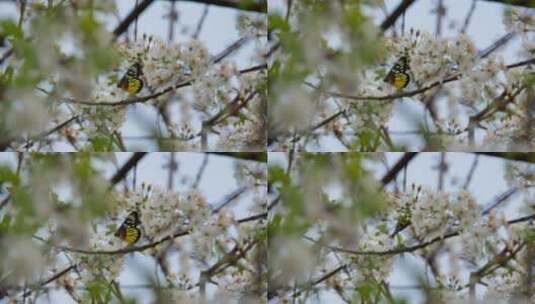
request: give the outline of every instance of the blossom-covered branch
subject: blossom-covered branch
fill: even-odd
[[[145,96],[135,97],[118,101],[101,102],[97,102],[81,100],[77,100],[72,98],[66,97],[54,96],[55,98],[59,98],[61,101],[74,104],[78,104],[90,106],[122,106],[145,102],[154,99],[172,91],[185,87],[191,86],[194,80],[195,79],[190,80],[182,81],[173,86],[167,87],[158,92]],[[256,72],[267,68],[267,63],[259,65],[244,69],[238,72],[241,74],[244,74]]]
[[[461,75],[460,74],[454,76],[448,77],[440,81],[435,82],[421,88],[410,91],[381,96],[360,96],[352,95],[330,91],[326,91],[322,90],[317,86],[309,82],[305,82],[306,85],[310,87],[318,90],[322,93],[333,97],[337,97],[344,98],[357,101],[370,100],[378,101],[393,100],[399,98],[407,97],[411,97],[425,92],[431,89],[442,85],[447,83],[456,81],[460,79]],[[505,69],[512,69],[524,66],[535,64],[535,58],[531,58],[533,59],[526,60],[511,64],[507,65]]]

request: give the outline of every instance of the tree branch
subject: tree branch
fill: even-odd
[[[249,1],[229,0],[182,0],[180,1],[200,3],[224,7],[255,12],[263,13],[267,13],[267,2],[264,0]]]
[[[91,106],[122,106],[139,103],[145,102],[151,99],[153,99],[177,89],[189,86],[191,86],[195,79],[191,79],[189,80],[183,81],[176,84],[163,89],[163,90],[150,95],[131,98],[118,101],[106,102],[97,102],[77,100],[71,98],[67,98],[58,96],[53,97],[60,99],[64,102],[75,104],[79,104]],[[255,66],[239,71],[240,74],[245,74],[262,70],[267,68],[267,64],[262,64]],[[44,91],[47,94],[52,95],[52,93]]]
[[[395,23],[396,21],[408,8],[410,6],[416,1],[414,0],[403,0],[393,12],[381,23],[380,27],[381,31],[385,31]]]
[[[483,1],[500,3],[506,5],[522,6],[525,7],[535,8],[535,1],[531,0],[481,0]]]
[[[336,92],[328,91],[320,91],[323,93],[335,97],[343,98],[360,101],[367,100],[374,100],[378,101],[393,100],[404,97],[411,97],[416,95],[427,91],[435,87],[451,82],[459,80],[461,76],[460,74],[435,82],[421,88],[411,91],[397,93],[389,95],[381,96],[357,96],[340,93]],[[523,61],[506,66],[506,69],[510,69],[528,65],[535,64],[535,58]],[[305,81],[305,85],[315,89],[320,90],[318,86]]]
[[[253,161],[262,162],[267,162],[267,153],[265,152],[207,152],[210,154],[235,158],[237,159]]]
[[[188,230],[182,230],[175,233],[167,236],[161,239],[154,242],[139,246],[126,247],[121,249],[115,250],[89,250],[83,249],[73,248],[66,246],[60,246],[51,244],[46,240],[40,237],[33,236],[33,238],[41,241],[46,243],[55,248],[61,250],[83,254],[92,255],[109,255],[124,254],[134,252],[138,252],[146,250],[157,246],[167,241],[190,234],[191,230],[187,229]]]
[[[322,246],[331,250],[345,253],[353,255],[385,256],[411,252],[424,248],[432,244],[451,238],[461,235],[461,231],[455,231],[450,233],[440,236],[434,238],[428,241],[417,244],[411,246],[407,246],[381,251],[366,251],[352,250],[330,245],[320,244]],[[506,225],[511,225],[528,221],[535,219],[535,214],[531,214],[523,217],[508,221]],[[318,241],[314,240],[311,238],[305,236],[302,238],[319,244]]]
[[[49,278],[39,283],[35,284],[36,287],[34,287],[24,293],[22,296],[25,297],[29,296],[35,289],[43,287],[48,284],[58,279],[69,272],[73,270],[78,266],[75,265],[70,265],[70,266],[57,273],[53,275]]]
[[[110,180],[110,184],[112,188],[114,186],[118,183],[125,178],[130,170],[137,165],[137,164],[142,158],[146,156],[147,152],[135,152],[131,157],[114,175]]]
[[[516,161],[531,163],[535,163],[535,153],[531,152],[530,153],[516,152],[476,152],[476,154],[493,157],[505,159],[505,160]]]
[[[131,24],[133,22],[155,1],[153,0],[144,0],[129,13],[126,18],[122,20],[113,31],[114,39],[118,38],[121,34],[125,32]]]
[[[398,161],[384,176],[381,180],[382,185],[385,186],[395,179],[398,173],[409,164],[409,162],[419,153],[417,152],[407,152]]]

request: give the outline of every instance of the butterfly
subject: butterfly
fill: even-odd
[[[117,86],[127,92],[131,94],[136,94],[140,92],[144,85],[143,81],[139,76],[143,74],[141,64],[139,63],[134,63],[127,71],[124,76],[120,80]]]
[[[410,76],[407,72],[410,68],[408,62],[408,56],[401,56],[391,69],[385,77],[383,81],[392,85],[399,90],[405,88],[409,84],[410,80]]]
[[[136,243],[140,239],[141,235],[141,231],[138,227],[141,223],[138,212],[133,210],[126,218],[118,229],[114,235],[118,237],[124,241],[129,245]]]
[[[396,226],[394,230],[390,236],[392,238],[409,226],[411,223],[412,214],[412,210],[413,204],[409,203],[408,203],[398,209],[397,221]]]

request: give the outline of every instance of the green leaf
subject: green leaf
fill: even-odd
[[[9,20],[4,20],[0,22],[0,26],[2,33],[3,37],[13,37],[14,39],[21,40],[24,38],[24,33],[22,29],[13,21]]]
[[[19,184],[20,180],[16,173],[10,168],[6,166],[0,166],[0,182],[8,182],[15,186]]]

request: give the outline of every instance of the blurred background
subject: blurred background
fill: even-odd
[[[211,302],[216,297],[220,303],[256,303],[264,296],[265,250],[266,235],[264,230],[266,183],[266,154],[260,154],[145,153],[89,154],[33,154],[1,153],[0,158],[0,235],[1,251],[0,303],[188,303]],[[140,213],[141,239],[130,247],[113,234],[126,217],[133,209]]]
[[[482,150],[491,151],[530,151],[533,140],[521,130],[529,130],[530,111],[523,107],[532,100],[530,93],[521,94],[505,111],[492,112],[479,126],[474,127],[468,122],[516,81],[532,86],[533,42],[533,5],[522,1],[453,1],[443,0],[409,1],[348,1],[343,4],[323,4],[313,1],[294,1],[272,0],[269,7],[272,55],[270,59],[272,74],[270,101],[270,151],[279,151],[291,148],[294,141],[297,148],[309,151],[397,151],[401,150],[450,151]],[[397,91],[382,80],[407,49],[411,63],[409,86]],[[470,68],[460,81],[453,81],[421,94],[411,93],[463,71],[463,60],[471,61]],[[359,97],[392,96],[398,96],[385,100],[359,99]],[[532,62],[511,70],[504,66],[525,61]],[[403,14],[396,14],[399,8]],[[523,73],[526,78],[518,77]]]
[[[9,100],[2,112],[2,150],[16,148],[65,152],[85,149],[93,151],[145,151],[260,150],[266,135],[260,131],[265,107],[263,87],[265,80],[262,54],[266,41],[265,0],[242,4],[238,1],[142,1],[118,0],[101,2],[85,1],[0,1],[0,13],[2,40],[0,47],[0,70],[2,74],[2,99]],[[117,82],[132,64],[142,55],[144,89],[133,97],[117,88]],[[175,84],[183,83],[193,77],[197,80],[176,91],[137,102],[111,106],[94,105],[153,95]],[[231,105],[236,96],[246,97],[252,91],[259,92],[231,113]],[[211,119],[210,128],[202,129],[202,123]],[[240,70],[254,69],[241,75]],[[143,7],[134,14],[136,7]]]
[[[518,153],[488,155],[469,153],[326,153],[317,154],[301,152],[293,154],[271,153],[269,161],[270,181],[269,207],[271,211],[269,226],[270,269],[268,297],[271,303],[280,303],[292,299],[306,303],[480,303],[506,303],[530,299],[534,293],[530,289],[529,269],[533,262],[526,247],[506,266],[489,271],[480,284],[470,287],[471,275],[487,264],[492,265],[494,258],[503,248],[523,239],[529,244],[534,241],[528,232],[533,230],[533,155]],[[414,204],[410,225],[393,237],[407,202]],[[503,223],[517,219],[521,221],[512,225]],[[455,231],[462,231],[454,236],[443,237]],[[527,287],[527,298],[520,297]]]

